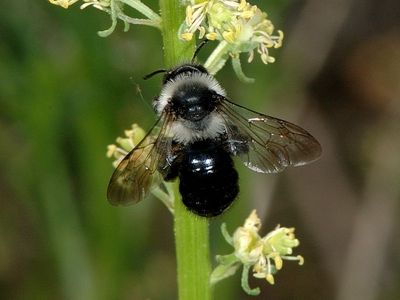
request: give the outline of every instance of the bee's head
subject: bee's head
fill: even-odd
[[[225,92],[213,76],[209,74],[203,66],[192,64],[183,64],[166,72],[163,81],[163,87],[160,95],[155,102],[155,108],[159,115],[167,108],[179,118],[191,121],[200,121],[214,110],[219,100],[219,96],[225,96]]]

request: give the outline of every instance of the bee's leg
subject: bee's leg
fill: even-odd
[[[238,128],[231,127],[229,133],[226,137],[224,141],[223,140],[225,150],[232,155],[236,156],[239,155],[246,153],[249,151],[249,138],[241,134],[240,133],[237,129]]]
[[[162,176],[165,181],[169,181],[174,179],[178,177],[179,175],[180,168],[182,157],[183,156],[179,153],[170,158],[171,159],[166,159],[163,164],[159,166],[158,170]]]
[[[179,167],[177,163],[175,161],[171,166],[164,168],[161,170],[159,170],[159,171],[163,177],[163,178],[165,181],[169,181],[173,180],[178,177],[179,173]]]

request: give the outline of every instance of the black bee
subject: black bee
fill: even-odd
[[[166,71],[163,80],[163,85],[160,95],[154,100],[154,107],[159,119],[153,128],[142,141],[123,159],[114,172],[110,181],[107,195],[110,202],[115,205],[141,201],[146,195],[151,187],[153,174],[157,171],[161,174],[164,180],[172,180],[179,177],[180,181],[179,187],[183,202],[188,209],[198,215],[206,217],[216,216],[227,210],[239,193],[238,176],[232,157],[239,157],[247,167],[254,171],[262,173],[277,173],[289,166],[298,166],[312,162],[320,156],[321,147],[317,140],[302,128],[286,121],[259,113],[232,102],[227,98],[224,90],[212,75],[201,65],[188,63]]]

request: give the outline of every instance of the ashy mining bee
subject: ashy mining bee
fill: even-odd
[[[289,122],[262,114],[232,102],[228,99],[224,90],[213,76],[201,65],[187,63],[165,71],[161,92],[154,102],[154,107],[159,119],[146,136],[120,163],[113,174],[108,187],[108,200],[115,205],[139,202],[145,197],[151,186],[152,176],[157,170],[165,180],[172,180],[179,177],[180,181],[179,189],[182,196],[182,201],[189,210],[198,215],[208,217],[219,215],[227,209],[238,195],[238,174],[234,166],[233,157],[239,157],[247,167],[254,171],[262,173],[277,173],[289,166],[299,166],[312,162],[321,155],[321,147],[317,140],[305,130]]]

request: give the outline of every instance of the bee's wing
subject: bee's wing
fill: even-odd
[[[132,203],[136,203],[144,199],[157,177],[153,175],[156,171],[159,164],[169,156],[171,155],[171,139],[166,137],[169,135],[170,123],[166,118],[161,117],[141,142],[123,158],[115,170],[108,185],[107,196],[109,202],[114,205],[124,205]],[[161,119],[162,124],[160,128],[157,126]]]
[[[247,167],[255,171],[265,173],[274,173],[279,172],[289,166],[297,166],[309,163],[317,159],[321,153],[321,147],[317,140],[306,131],[298,126],[286,121],[256,112],[239,105],[235,104],[224,98],[221,102],[219,109],[222,116],[225,120],[229,146],[232,154],[239,156]]]

